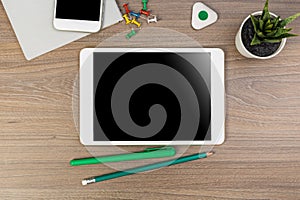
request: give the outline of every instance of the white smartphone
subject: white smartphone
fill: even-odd
[[[69,31],[92,32],[96,32],[100,30],[101,24],[103,4],[103,0],[55,0],[54,19],[53,23],[55,28],[59,30]]]

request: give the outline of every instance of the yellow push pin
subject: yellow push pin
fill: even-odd
[[[142,24],[137,21],[136,20],[135,18],[131,20],[131,23],[135,24],[137,27],[140,27],[141,25]]]
[[[125,20],[127,25],[128,24],[131,22],[128,17],[127,14],[124,14],[123,17]]]

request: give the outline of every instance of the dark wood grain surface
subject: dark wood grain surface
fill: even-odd
[[[252,60],[242,57],[235,48],[234,39],[240,24],[249,13],[262,9],[264,1],[213,0],[204,2],[218,12],[219,16],[217,23],[201,31],[194,31],[190,26],[192,4],[196,1],[184,1],[150,0],[149,7],[162,19],[154,27],[168,28],[187,35],[206,47],[218,47],[224,49],[226,57],[226,140],[223,145],[214,147],[216,154],[211,158],[174,166],[151,172],[117,179],[84,187],[80,183],[82,178],[114,171],[105,165],[90,166],[71,168],[68,163],[70,159],[89,156],[87,149],[80,144],[78,132],[73,119],[72,102],[74,81],[78,73],[79,65],[79,51],[86,47],[94,47],[103,41],[118,33],[129,30],[123,23],[115,25],[99,33],[93,34],[31,61],[26,61],[3,8],[0,3],[0,199],[163,199],[223,199],[227,200],[244,199],[258,199],[295,200],[300,199],[300,37],[290,38],[282,53],[270,60]],[[300,0],[270,0],[270,9],[282,17],[286,17],[300,11]],[[177,40],[168,39],[164,45],[164,38],[160,38],[163,46],[180,47]],[[295,33],[300,34],[300,19],[292,24]],[[137,9],[141,6],[140,1],[129,0],[130,6]],[[129,151],[142,150],[141,146],[122,147]],[[199,151],[199,147],[190,147],[185,155]],[[129,43],[133,48],[142,44]],[[145,38],[150,44],[155,38]],[[119,5],[125,2],[118,1]]]

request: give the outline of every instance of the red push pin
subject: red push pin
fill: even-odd
[[[145,16],[150,16],[150,11],[148,11],[141,9],[140,12],[142,14],[147,15]]]
[[[128,7],[128,3],[124,4],[123,5],[123,6],[126,12],[126,14],[130,14],[130,11]]]

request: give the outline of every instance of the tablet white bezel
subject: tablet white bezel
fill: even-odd
[[[57,0],[55,0],[55,5],[54,14],[53,25],[55,29],[65,31],[70,31],[87,32],[94,33],[99,31],[101,27],[102,21],[102,13],[104,4],[103,3],[104,0],[101,0],[100,7],[100,12],[99,19],[98,21],[80,20],[68,19],[64,19],[56,18],[56,12]]]
[[[224,75],[224,53],[221,49],[215,48],[166,48],[162,49],[158,48],[85,48],[80,53],[80,140],[82,144],[87,145],[218,145],[223,143],[225,139],[225,98]],[[93,90],[93,52],[164,52],[187,53],[201,53],[207,52],[211,54],[211,76],[211,140],[199,141],[94,141],[93,124],[93,116],[94,108],[93,101],[94,97]]]

